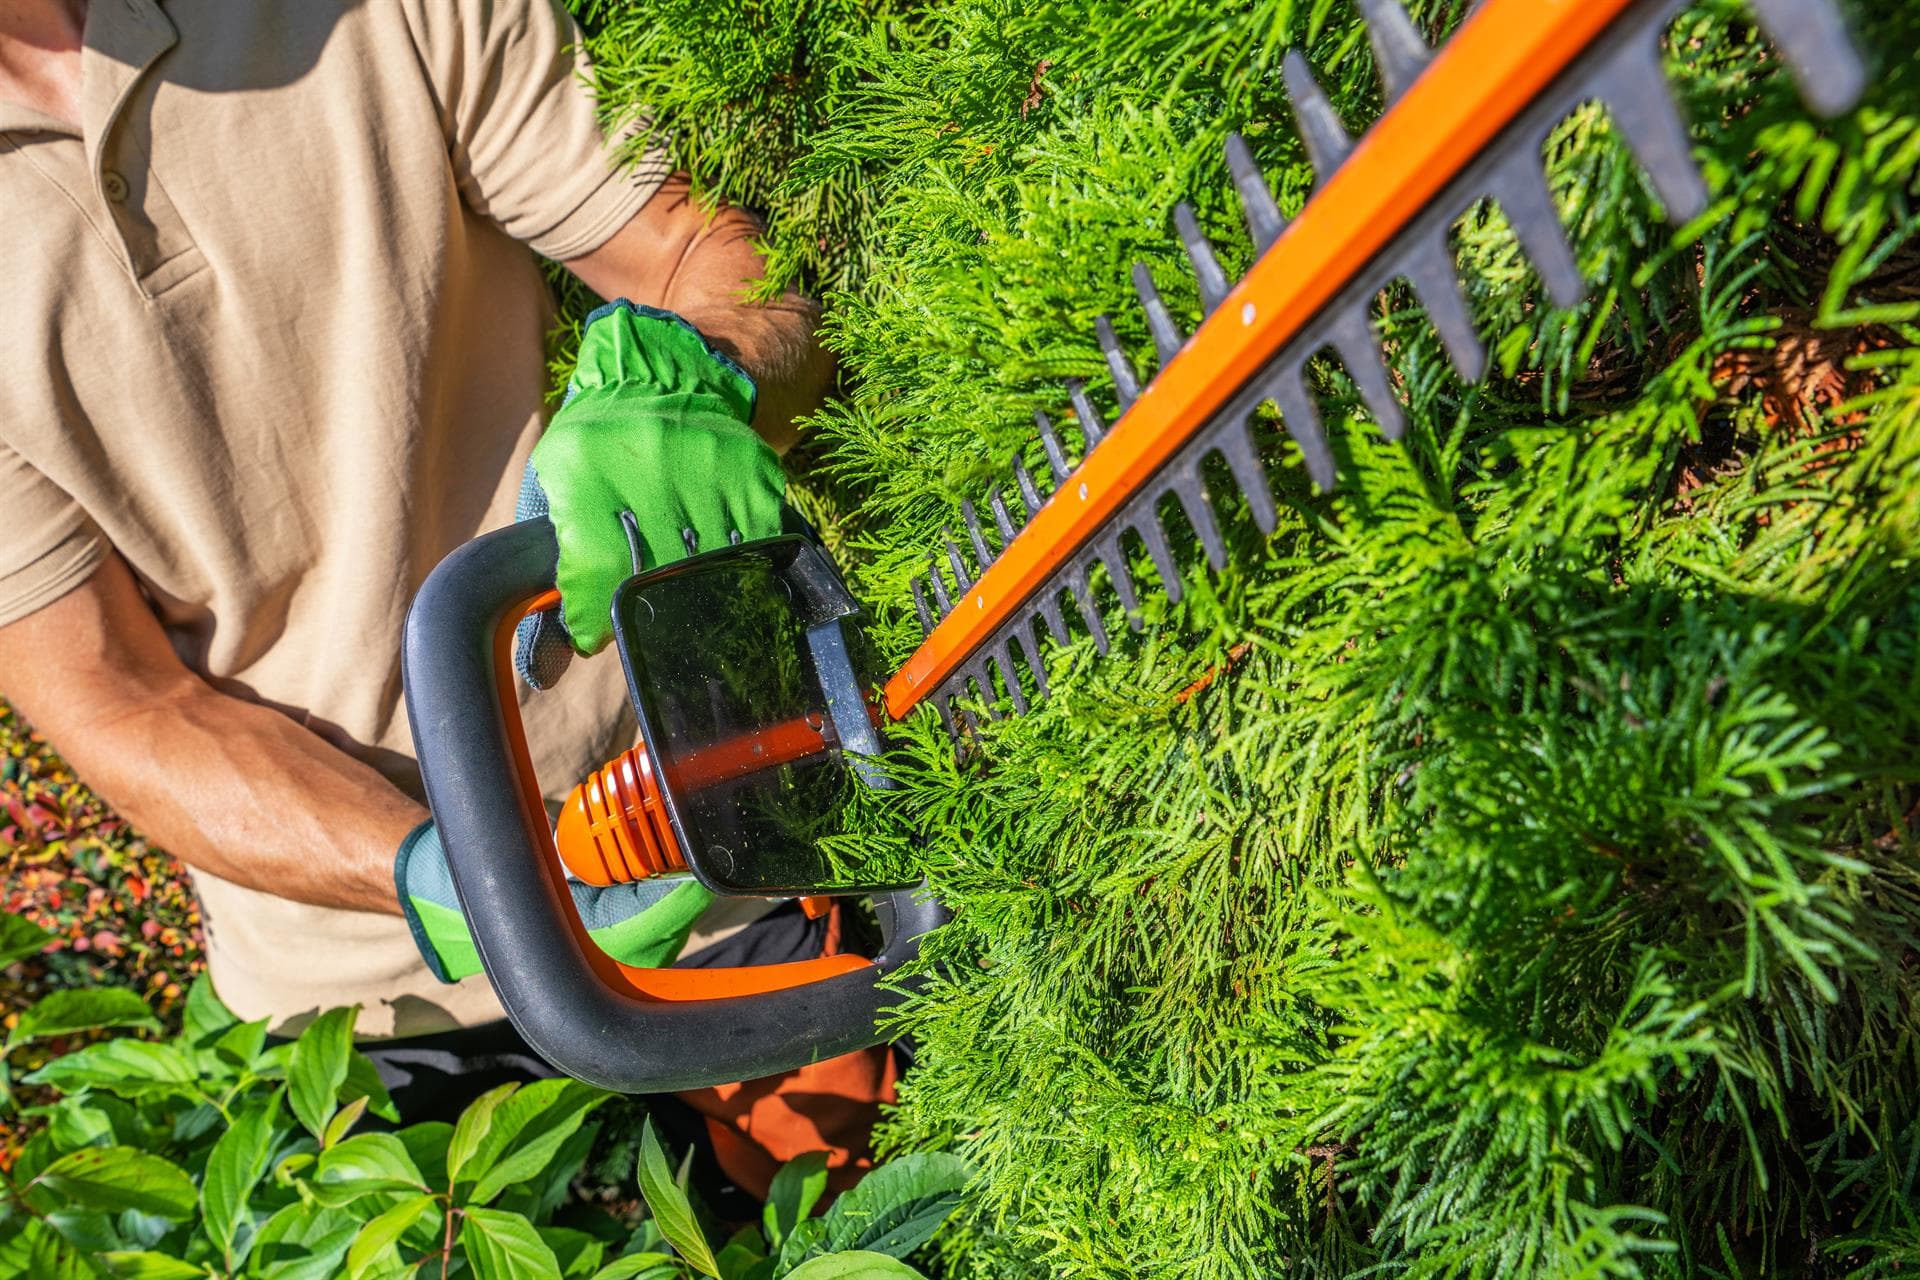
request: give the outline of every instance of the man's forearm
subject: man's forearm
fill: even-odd
[[[634,219],[595,252],[565,264],[596,292],[670,310],[684,317],[753,376],[760,391],[754,426],[777,450],[789,447],[797,436],[792,421],[816,408],[832,382],[834,364],[817,339],[819,308],[796,292],[768,302],[746,302],[747,291],[764,277],[764,260],[755,243],[760,225],[744,211],[726,206],[711,211],[693,200],[684,176],[669,180]]]
[[[405,833],[426,817],[425,810],[376,772],[275,710],[222,695],[181,665],[123,563],[111,556],[86,583],[34,615],[0,629],[0,672],[5,672],[4,692],[97,791],[151,839],[195,868],[278,896],[339,908],[398,913],[392,878],[392,858]]]
[[[295,900],[336,908],[398,913],[391,860],[404,835],[427,816],[426,811],[369,766],[345,754],[276,710],[224,696],[203,685],[168,700],[132,709],[67,753],[75,768],[147,836],[189,865],[237,884]]]

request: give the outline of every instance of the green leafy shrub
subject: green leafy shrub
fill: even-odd
[[[709,1224],[673,1171],[647,1123],[640,1144],[639,1185],[653,1215],[633,1226],[585,1205],[570,1194],[599,1132],[594,1116],[613,1096],[566,1078],[504,1085],[481,1096],[454,1122],[402,1125],[369,1060],[352,1048],[353,1009],[325,1012],[290,1042],[269,1043],[265,1022],[242,1023],[226,1010],[203,978],[187,994],[180,1033],[160,1040],[117,1035],[51,1058],[20,1081],[40,1099],[23,1110],[38,1128],[0,1179],[0,1275],[45,1280],[236,1278],[255,1280],[371,1280],[418,1274],[470,1275],[479,1280],[694,1280],[827,1280],[916,1276],[901,1259],[924,1245],[958,1201],[968,1171],[955,1156],[918,1155],[880,1167],[815,1217],[826,1182],[824,1157],[805,1157],[780,1170],[762,1223],[710,1243]],[[9,1081],[14,1052],[35,1042],[106,1030],[156,1031],[159,1024],[141,997],[122,988],[57,991],[26,1011],[5,1041],[0,1080]],[[49,939],[32,926],[0,916],[0,964],[30,954]]]
[[[1377,314],[1411,422],[1405,447],[1383,446],[1337,367],[1315,369],[1343,485],[1322,496],[1267,421],[1281,527],[1262,540],[1217,487],[1233,559],[1097,662],[1086,643],[1053,661],[1053,697],[1031,716],[991,726],[966,767],[930,723],[901,726],[905,812],[955,924],[928,941],[929,983],[905,1016],[921,1047],[891,1137],[905,1148],[965,1152],[981,1185],[946,1244],[955,1275],[1215,1278],[1278,1275],[1879,1275],[1920,1247],[1920,843],[1913,818],[1920,785],[1920,255],[1919,10],[1892,0],[1848,4],[1878,71],[1870,102],[1842,122],[1815,124],[1739,3],[1711,0],[1676,20],[1667,61],[1717,200],[1712,216],[1674,234],[1601,109],[1580,110],[1549,142],[1548,174],[1594,294],[1572,313],[1548,305],[1497,208],[1476,209],[1454,233],[1471,305],[1495,355],[1487,386],[1461,386],[1410,297],[1390,293]],[[1068,376],[1113,403],[1092,320],[1110,313],[1142,369],[1152,362],[1127,271],[1146,261],[1183,326],[1200,314],[1168,212],[1189,199],[1232,272],[1249,260],[1220,149],[1227,130],[1245,134],[1290,215],[1313,187],[1276,72],[1289,47],[1307,52],[1336,108],[1357,131],[1380,103],[1356,8],[1345,0],[958,1],[913,11],[767,0],[710,20],[671,0],[606,0],[600,56],[644,46],[646,74],[605,78],[611,114],[645,111],[725,195],[766,202],[778,260],[800,262],[814,193],[855,177],[872,188],[854,252],[819,271],[849,396],[815,420],[816,445],[856,505],[844,551],[895,657],[918,641],[907,582],[1018,451],[1040,472],[1031,412],[1061,413]],[[787,140],[702,108],[713,68],[742,102],[784,84],[753,43],[807,55],[823,127]],[[1464,17],[1464,0],[1412,5],[1436,37]]]

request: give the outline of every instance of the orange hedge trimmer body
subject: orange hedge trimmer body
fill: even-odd
[[[573,967],[597,974],[611,1001],[556,1017],[533,1008],[546,998],[515,957],[527,949],[487,914],[500,896],[487,888],[512,857],[541,859],[555,884],[562,865],[598,884],[688,870],[723,892],[755,892],[742,866],[768,851],[730,848],[692,819],[733,824],[725,796],[757,815],[780,800],[783,777],[827,765],[877,786],[875,721],[899,720],[929,702],[957,733],[977,714],[1019,713],[1048,692],[1048,645],[1069,643],[1069,606],[1102,653],[1108,647],[1101,581],[1136,628],[1138,594],[1126,542],[1137,539],[1169,597],[1182,595],[1181,565],[1159,517],[1164,502],[1177,502],[1212,568],[1224,567],[1227,552],[1201,465],[1218,453],[1262,533],[1274,530],[1278,514],[1251,424],[1269,403],[1319,488],[1335,484],[1335,465],[1306,376],[1308,361],[1329,349],[1340,360],[1382,433],[1397,439],[1405,423],[1369,313],[1379,292],[1399,279],[1409,282],[1463,379],[1480,379],[1487,360],[1456,277],[1450,227],[1484,198],[1498,203],[1557,305],[1577,304],[1584,286],[1546,184],[1542,147],[1550,130],[1581,103],[1598,99],[1647,169],[1654,191],[1676,222],[1703,214],[1709,197],[1663,71],[1661,37],[1683,0],[1485,0],[1444,48],[1432,52],[1394,0],[1356,0],[1367,20],[1389,107],[1370,132],[1352,140],[1297,52],[1284,65],[1300,131],[1321,184],[1290,226],[1243,143],[1231,137],[1226,155],[1257,257],[1243,278],[1230,283],[1186,205],[1173,211],[1206,315],[1194,334],[1180,331],[1143,266],[1133,276],[1155,349],[1157,372],[1142,381],[1105,320],[1097,326],[1118,402],[1111,424],[1078,382],[1066,389],[1085,448],[1073,464],[1047,416],[1035,415],[1048,474],[1038,479],[1015,457],[1010,492],[988,494],[989,523],[963,503],[964,547],[950,535],[913,592],[926,640],[883,684],[877,708],[848,685],[834,637],[857,633],[850,599],[778,644],[787,676],[824,689],[804,713],[757,716],[751,697],[730,692],[712,716],[693,706],[684,669],[664,694],[659,646],[617,623],[644,740],[574,791],[554,833],[539,808],[503,660],[489,698],[502,732],[487,748],[511,754],[518,851],[492,849],[486,825],[445,818],[472,798],[459,746],[437,738],[416,674],[436,661],[433,643],[413,635],[434,580],[409,621],[408,684],[424,775],[482,956],[517,1024],[561,1066],[615,1087],[656,1087],[687,1064],[610,1068],[605,1036],[660,1028],[662,1002],[724,1004],[717,1027],[738,1027],[791,1013],[760,980],[635,978],[589,956]],[[835,982],[862,994],[838,1007],[832,1027],[788,1021],[744,1050],[701,1054],[693,1074],[714,1082],[792,1066],[834,1046],[872,1042],[875,978],[902,958],[895,953],[860,971],[793,968],[788,996]],[[1858,102],[1868,76],[1834,0],[1750,0],[1814,111],[1833,116]],[[811,565],[790,539],[726,549],[637,579],[627,587],[665,601],[703,573],[728,573],[767,557]],[[503,639],[522,612],[552,603],[530,591],[485,613]],[[738,659],[718,654],[708,675],[716,689],[753,681]],[[528,586],[551,586],[538,572],[534,534],[521,534]],[[567,1017],[603,1020],[587,1038]]]

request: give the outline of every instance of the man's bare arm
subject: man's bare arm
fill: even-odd
[[[762,228],[749,214],[727,205],[711,211],[691,198],[685,176],[675,175],[605,245],[564,265],[604,298],[622,297],[682,315],[751,374],[761,390],[754,426],[776,449],[785,450],[796,438],[792,419],[815,409],[832,381],[833,361],[814,337],[819,315],[816,305],[795,293],[765,304],[746,304],[742,294],[764,275],[764,262],[754,243]]]
[[[379,774],[275,710],[221,694],[184,668],[124,564],[114,555],[74,592],[0,630],[0,691],[61,751],[81,776],[146,835],[190,865],[243,886],[322,906],[398,914],[391,863],[404,834],[428,815]]]

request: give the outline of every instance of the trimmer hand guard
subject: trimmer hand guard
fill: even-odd
[[[519,722],[510,656],[514,626],[552,594],[557,548],[550,523],[537,519],[486,535],[452,553],[430,574],[408,613],[403,658],[406,699],[427,796],[483,966],[514,1025],[533,1047],[561,1071],[602,1087],[628,1093],[665,1092],[762,1077],[869,1046],[882,1039],[876,1024],[895,997],[883,980],[917,954],[919,938],[946,919],[941,907],[916,890],[874,894],[885,945],[872,961],[848,956],[742,969],[635,969],[615,962],[590,941],[574,909]]]

